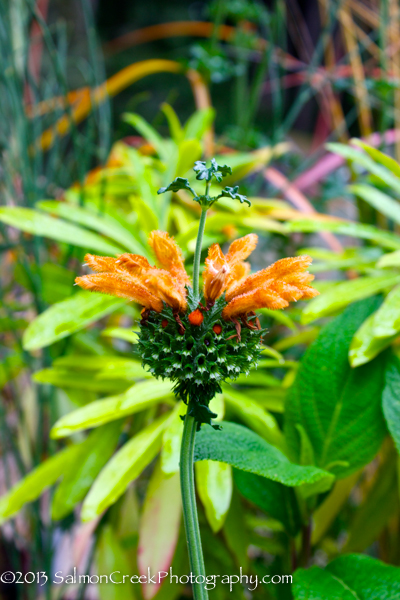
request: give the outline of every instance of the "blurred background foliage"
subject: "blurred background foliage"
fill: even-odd
[[[318,580],[315,598],[330,586],[334,576],[353,586],[354,573],[372,572],[383,591],[393,577],[393,598],[400,598],[397,569],[382,572],[378,558],[394,566],[400,563],[398,480],[399,421],[400,247],[400,89],[399,6],[397,0],[229,1],[183,3],[32,0],[0,0],[0,145],[1,357],[0,570],[70,572],[75,565],[83,573],[140,573],[172,569],[183,574],[188,568],[177,478],[182,406],[176,406],[168,382],[152,381],[135,352],[138,308],[123,301],[78,290],[72,286],[87,251],[109,255],[130,252],[150,257],[146,237],[152,229],[169,230],[181,246],[190,271],[197,229],[198,208],[183,191],[157,196],[157,189],[178,175],[192,178],[193,161],[213,156],[234,170],[226,185],[239,184],[252,202],[252,208],[221,200],[208,217],[203,248],[216,241],[223,245],[251,231],[260,236],[251,267],[257,271],[280,257],[308,252],[321,296],[283,312],[262,311],[263,326],[268,327],[261,365],[225,388],[213,405],[220,418],[246,427],[247,435],[256,435],[261,455],[277,448],[284,460],[330,472],[321,481],[269,479],[262,467],[201,460],[196,466],[201,525],[208,573],[222,573],[283,574],[313,564],[311,571],[297,570],[294,585],[259,586],[252,598],[305,598],[302,589]],[[191,594],[189,586],[1,585],[0,598],[184,598]],[[243,589],[220,586],[209,594],[216,599],[245,598]],[[323,444],[313,425],[319,419],[332,445]],[[332,369],[338,381],[325,375]]]

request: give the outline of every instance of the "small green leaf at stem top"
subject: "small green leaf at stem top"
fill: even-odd
[[[157,194],[161,194],[169,191],[176,192],[180,190],[187,190],[191,192],[195,197],[196,194],[190,185],[188,179],[180,177],[176,177],[167,187],[161,187],[157,192]]]
[[[230,187],[226,186],[222,191],[219,197],[227,197],[232,199],[236,199],[240,201],[240,203],[244,203],[245,202],[250,206],[251,206],[251,202],[249,201],[245,195],[242,195],[238,193],[239,186]]]
[[[215,158],[211,158],[211,165],[208,169],[205,161],[196,161],[193,170],[197,173],[196,178],[198,180],[204,180],[210,182],[214,176],[217,182],[221,182],[223,178],[229,174],[232,174],[232,168],[226,165],[222,166],[217,164]]]

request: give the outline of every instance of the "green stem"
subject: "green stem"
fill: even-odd
[[[194,579],[200,580],[193,583],[193,594],[194,600],[208,600],[208,594],[204,587],[205,575],[205,570],[198,519],[197,512],[194,479],[194,455],[195,437],[197,425],[195,418],[188,414],[190,409],[190,403],[189,401],[188,411],[185,417],[180,459],[180,476],[184,521],[188,548],[190,568],[191,573]]]
[[[205,227],[207,208],[202,207],[202,209],[199,226],[194,257],[193,282],[193,291],[195,299],[199,299],[199,280],[200,262],[203,236]]]

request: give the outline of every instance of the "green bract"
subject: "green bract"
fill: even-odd
[[[189,311],[180,317],[185,331],[181,335],[171,308],[166,305],[161,313],[152,312],[150,316],[141,326],[139,337],[138,350],[142,358],[142,364],[150,369],[151,373],[158,378],[167,378],[174,382],[174,394],[188,404],[192,400],[188,413],[195,417],[199,429],[202,422],[212,424],[211,419],[218,416],[209,410],[209,403],[216,394],[222,392],[221,383],[226,380],[234,380],[242,373],[249,373],[249,369],[257,363],[262,350],[260,341],[265,330],[254,330],[243,327],[241,331],[241,342],[237,338],[234,323],[224,321],[221,317],[222,310],[226,305],[225,297],[221,296],[209,310],[203,312],[204,319],[201,325],[191,325],[189,318],[190,311],[197,309],[197,304],[194,300],[191,287],[188,291]],[[213,327],[218,325],[222,328],[219,334],[219,327],[214,331]]]

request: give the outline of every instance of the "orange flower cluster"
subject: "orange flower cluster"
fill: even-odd
[[[209,307],[225,291],[227,304],[222,313],[224,320],[234,320],[260,308],[280,309],[287,307],[290,301],[313,298],[319,293],[309,285],[314,277],[306,271],[312,260],[309,256],[302,256],[282,259],[270,266],[250,276],[250,265],[245,260],[255,248],[258,240],[256,234],[249,234],[233,242],[225,256],[218,244],[213,244],[209,249],[203,276],[205,301]],[[173,309],[174,314],[185,313],[187,308],[186,287],[190,281],[185,269],[181,251],[175,241],[166,232],[154,231],[150,235],[149,242],[160,267],[151,266],[146,257],[125,253],[116,258],[102,257],[87,254],[85,258],[87,264],[98,273],[75,278],[76,283],[83,288],[129,299],[138,303],[147,309],[162,312],[164,302]]]

